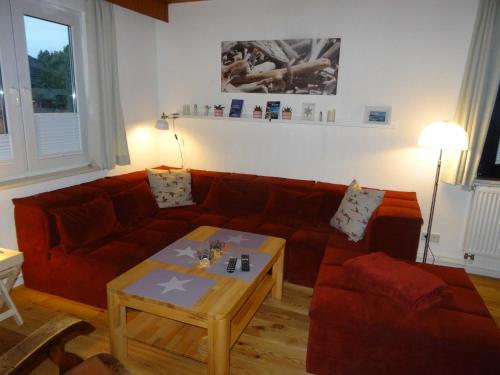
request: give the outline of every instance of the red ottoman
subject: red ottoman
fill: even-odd
[[[448,285],[443,301],[426,310],[413,311],[386,297],[363,292],[349,282],[341,266],[344,261],[360,254],[352,251],[332,248],[327,248],[315,286],[310,311],[310,326],[307,356],[307,371],[314,374],[454,374],[500,374],[500,332],[481,298],[463,269],[421,264],[417,265],[441,278]]]

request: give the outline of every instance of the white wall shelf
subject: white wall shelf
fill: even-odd
[[[393,122],[389,124],[380,125],[374,124],[363,124],[362,121],[357,122],[351,121],[341,121],[329,122],[309,121],[298,119],[285,120],[279,119],[274,119],[270,121],[265,119],[254,119],[251,114],[244,114],[240,117],[229,117],[227,116],[219,117],[212,115],[207,116],[203,115],[181,115],[178,118],[202,120],[222,121],[243,122],[252,122],[263,125],[268,124],[272,125],[279,124],[289,124],[308,125],[330,127],[353,127],[366,128],[389,129],[394,129],[397,124]]]

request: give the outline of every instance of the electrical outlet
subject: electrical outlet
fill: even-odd
[[[439,243],[440,241],[440,234],[436,233],[431,233],[430,240],[430,242],[435,243]],[[423,232],[422,232],[421,236],[421,240],[424,241],[425,241],[427,233]]]

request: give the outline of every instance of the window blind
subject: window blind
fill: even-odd
[[[12,158],[11,146],[11,142],[10,135],[6,134],[1,134],[0,137],[0,161],[4,161],[11,160]]]
[[[78,113],[39,113],[34,115],[34,119],[36,131],[36,142],[39,156],[43,156],[73,153],[82,151],[80,124],[80,119]]]

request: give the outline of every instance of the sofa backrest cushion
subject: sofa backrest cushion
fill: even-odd
[[[119,192],[125,189],[129,185],[124,181],[113,178],[102,178],[82,184],[82,186],[86,186],[99,189],[100,191],[104,191],[111,195]]]
[[[42,193],[22,198],[12,199],[15,206],[15,216],[17,237],[20,250],[25,251],[45,250],[59,244],[60,240],[55,217],[50,211],[54,208],[74,205],[87,202],[105,193],[102,189],[89,186],[77,185],[53,191]]]
[[[50,211],[55,217],[62,247],[67,251],[71,251],[74,248],[92,243],[113,233],[121,227],[116,217],[112,201],[106,193],[88,202],[76,205],[51,209]]]
[[[321,182],[317,182],[313,189],[314,191],[323,192],[325,195],[319,211],[318,218],[320,221],[328,223],[339,207],[348,186],[344,185]]]
[[[310,191],[302,192],[283,188],[279,186],[271,186],[269,196],[264,211],[264,215],[268,217],[282,217],[286,216],[313,221],[316,219],[323,200],[324,194],[323,192],[314,192]]]
[[[246,198],[245,192],[226,181],[222,179],[215,179],[212,184],[209,191],[203,203],[204,207],[209,211],[222,213],[230,215],[242,215],[248,213],[249,209]]]
[[[111,196],[118,221],[124,226],[126,226],[134,224],[145,218],[153,216],[158,212],[159,208],[155,198],[148,184],[144,181],[138,184]]]
[[[210,189],[212,183],[215,179],[223,176],[227,174],[223,172],[215,172],[191,169],[191,183],[193,200],[199,204],[203,203]]]
[[[108,177],[108,179],[110,179],[122,182],[129,186],[141,183],[142,182],[147,182],[148,178],[147,179],[147,174],[145,170],[141,170],[139,171],[133,172],[121,175],[119,175]],[[162,169],[165,167],[159,167],[157,168],[153,168],[156,169]]]

